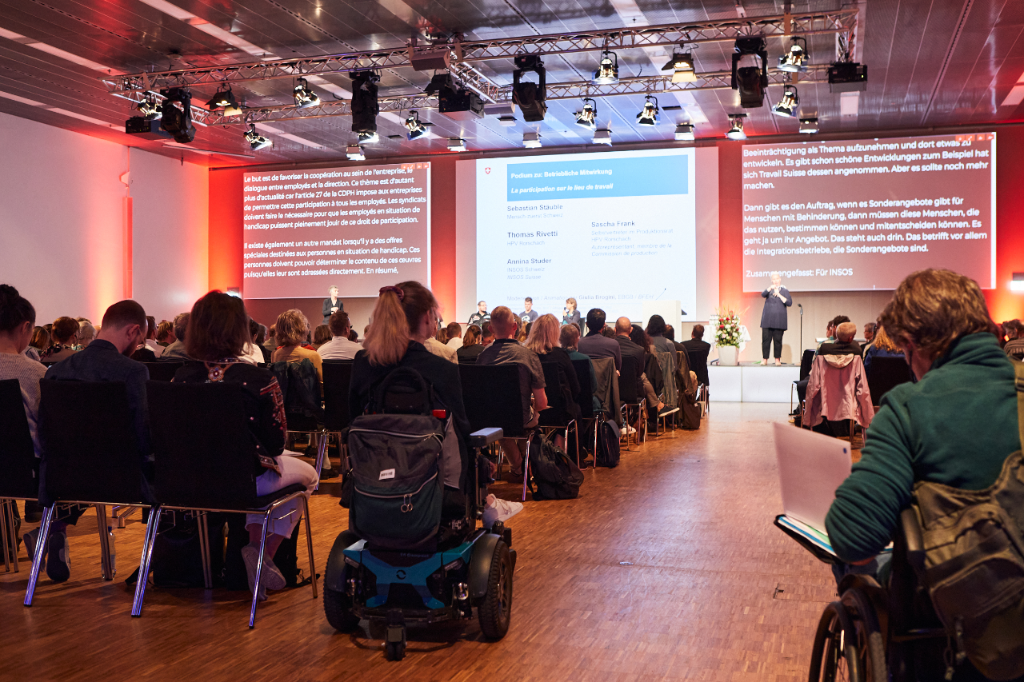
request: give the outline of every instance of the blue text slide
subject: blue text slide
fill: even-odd
[[[658,157],[613,159],[595,161],[569,161],[509,164],[507,168],[508,178],[507,184],[508,202],[556,199],[579,199],[654,196],[686,194],[688,186],[687,177],[687,158],[680,156],[662,156]]]

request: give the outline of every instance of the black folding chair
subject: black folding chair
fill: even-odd
[[[39,432],[43,453],[42,465],[46,496],[55,503],[45,507],[24,604],[31,606],[57,505],[91,505],[95,507],[100,538],[102,577],[112,581],[115,572],[110,565],[106,505],[151,506],[152,500],[143,478],[141,457],[125,384],[121,382],[91,382],[44,380],[40,380],[41,394]]]
[[[637,367],[635,359],[630,356],[623,356],[621,369],[618,381],[621,406],[624,416],[625,446],[629,451],[630,433],[630,413],[632,408],[636,408],[637,418],[637,426],[635,430],[635,438],[638,446],[646,440],[646,424],[647,420],[645,415],[646,397],[639,394],[637,386],[639,374],[642,370]],[[641,435],[643,431],[643,441]]]
[[[523,499],[525,502],[529,473],[529,450],[536,431],[532,428],[526,428],[523,424],[522,392],[527,368],[521,364],[491,365],[468,364],[459,366],[464,402],[472,431],[490,428],[500,428],[503,432],[503,438],[526,441],[526,454],[523,464]],[[498,468],[500,474],[501,455],[499,455]]]
[[[168,382],[172,380],[176,373],[185,363],[183,362],[169,361],[147,362],[144,363],[149,371],[150,380],[157,381],[164,381]]]
[[[709,377],[707,361],[709,351],[687,350],[687,358],[690,369],[695,372],[698,379],[698,388],[696,398],[697,402],[702,406],[702,415],[707,415],[709,412],[710,401],[709,396]]]
[[[36,500],[38,496],[38,464],[24,407],[19,381],[14,379],[0,381],[0,470],[3,474],[0,478],[0,539],[3,543],[5,570],[10,572],[12,561],[14,573],[19,571],[15,509],[15,500]]]
[[[597,432],[600,414],[594,409],[593,400],[595,388],[592,381],[591,370],[591,361],[587,359],[573,359],[572,363],[580,386],[580,393],[577,399],[580,413],[579,421],[585,423],[592,423],[593,435],[592,452],[596,458],[597,446]]]
[[[342,461],[342,470],[345,470],[345,447],[341,433],[350,425],[349,394],[353,364],[352,360],[324,360],[322,365],[323,377],[324,413],[324,445],[319,449],[315,466],[319,475],[328,456],[327,452],[331,434],[336,434]]]
[[[257,495],[254,444],[248,429],[243,403],[243,387],[230,384],[181,384],[149,381],[147,387],[155,463],[155,481],[160,493],[160,505],[151,512],[147,526],[132,612],[135,617],[141,616],[152,552],[162,513],[169,510],[198,512],[200,542],[206,588],[211,588],[209,539],[205,516],[207,512],[258,514],[263,516],[261,540],[255,585],[248,627],[254,627],[268,526],[274,512],[282,505],[295,499],[301,499],[306,532],[313,597],[318,596],[306,488],[298,483],[264,496]]]
[[[873,357],[866,371],[867,381],[873,404],[876,408],[880,405],[882,397],[894,387],[901,384],[913,381],[913,377],[910,367],[903,357]]]
[[[321,382],[317,380],[315,386],[307,384],[303,379],[312,376],[316,376],[315,367],[307,357],[297,363],[282,361],[271,363],[268,368],[278,380],[284,399],[289,435],[302,434],[308,436],[311,444],[315,444],[316,452],[314,459],[321,467],[325,456],[328,440],[326,431],[323,425],[324,413]]]
[[[542,363],[546,386],[545,391],[548,402],[548,409],[542,411],[539,416],[538,428],[547,435],[551,435],[560,430],[565,430],[566,447],[567,451],[570,431],[575,433],[577,467],[581,463],[580,454],[579,433],[577,421],[570,412],[564,396],[562,382],[562,374],[559,366],[553,363]]]
[[[805,349],[802,355],[800,369],[799,379],[791,383],[791,401],[790,412],[793,413],[793,395],[798,383],[808,378],[811,372],[815,351],[814,349]]]

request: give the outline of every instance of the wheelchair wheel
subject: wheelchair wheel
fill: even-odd
[[[809,682],[864,682],[861,672],[860,660],[856,644],[857,638],[850,618],[844,606],[838,602],[833,602],[826,607],[821,617],[814,640],[809,677]]]
[[[488,639],[497,640],[504,637],[509,629],[513,594],[513,566],[508,545],[500,539],[495,545],[488,578],[487,589],[484,599],[478,610],[479,621],[482,632]]]
[[[336,630],[342,632],[348,632],[353,630],[358,626],[359,618],[352,613],[352,601],[347,593],[334,590],[324,585],[323,590],[324,611],[330,625]]]
[[[877,615],[869,597],[859,589],[853,588],[845,591],[840,600],[852,618],[856,637],[856,644],[862,677],[867,682],[888,682],[887,659],[885,649],[885,636],[880,630]]]

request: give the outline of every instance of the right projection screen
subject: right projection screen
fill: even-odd
[[[849,141],[829,141],[743,146],[743,291],[760,292],[772,271],[780,272],[788,289],[796,291],[892,290],[910,273],[925,268],[948,268],[975,279],[982,288],[995,288],[996,219],[996,133],[979,133]]]

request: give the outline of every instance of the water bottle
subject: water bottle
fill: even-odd
[[[111,578],[116,577],[116,558],[115,537],[112,526],[108,526],[108,535],[107,539],[108,543],[108,564],[110,568]]]

